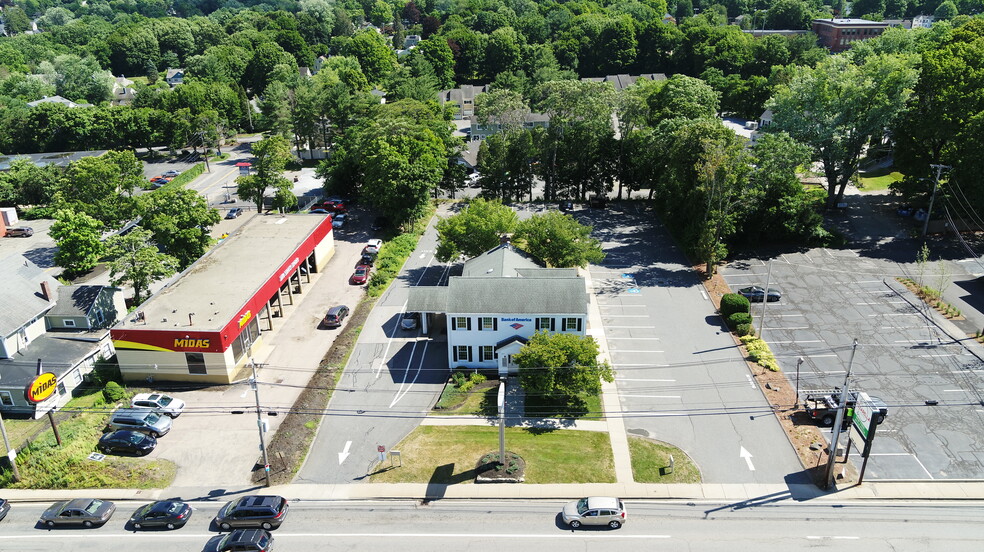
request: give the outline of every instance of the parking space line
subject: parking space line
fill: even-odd
[[[606,336],[606,339],[611,341],[612,340],[659,340],[662,338],[654,337],[616,337]]]
[[[644,398],[651,398],[674,399],[680,399],[682,396],[675,396],[653,395],[647,395],[627,394],[619,393],[619,397]]]
[[[802,343],[821,343],[821,340],[798,340],[778,341],[766,340],[770,344],[779,344]],[[780,328],[768,328],[771,330],[782,329]]]
[[[607,307],[614,308],[644,308],[649,305],[643,304],[636,304],[630,303],[626,304],[616,303],[599,303],[599,306],[603,308]]]
[[[663,364],[641,363],[613,363],[613,367],[669,367],[669,364]]]
[[[617,377],[615,381],[621,381],[644,382],[675,382],[678,380],[672,379],[663,379],[641,378],[627,378]]]
[[[768,316],[773,317],[803,317],[807,315],[803,314],[771,314]]]
[[[612,352],[627,353],[665,353],[661,350],[633,350],[629,349],[611,348]]]

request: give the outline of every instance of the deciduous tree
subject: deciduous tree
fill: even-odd
[[[179,264],[178,260],[172,256],[160,252],[157,246],[152,240],[152,232],[138,227],[124,235],[111,237],[107,243],[111,281],[114,286],[128,284],[134,289],[134,303],[139,304],[152,283],[175,274]]]
[[[459,213],[441,220],[437,223],[438,239],[437,258],[442,262],[457,260],[461,256],[474,257],[499,245],[501,236],[513,232],[518,224],[518,217],[513,209],[497,201],[489,201],[479,198],[469,202]]]
[[[528,253],[544,261],[551,267],[566,268],[578,267],[601,262],[605,256],[599,241],[590,235],[594,227],[582,225],[571,216],[557,211],[548,211],[541,214],[537,214],[519,224],[514,237]]]
[[[609,382],[614,380],[613,372],[607,362],[598,362],[598,346],[593,337],[562,333],[537,331],[512,359],[519,367],[521,384],[527,394],[554,397],[572,397],[584,394],[599,394],[602,380]]]
[[[103,224],[87,214],[69,209],[63,209],[56,212],[54,217],[56,221],[49,230],[49,235],[55,240],[57,248],[54,258],[55,264],[65,269],[70,276],[84,273],[95,267],[106,250],[101,239]]]

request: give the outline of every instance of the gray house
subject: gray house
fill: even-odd
[[[48,311],[45,317],[48,329],[89,330],[108,328],[123,317],[127,312],[122,292],[119,288],[96,285],[79,285],[58,287],[56,305]]]
[[[72,391],[81,384],[99,358],[111,358],[115,353],[112,342],[109,338],[109,328],[127,313],[120,289],[106,286],[62,286],[40,268],[21,256],[10,256],[0,260],[0,305],[4,306],[0,316],[0,411],[29,415],[44,413],[48,408],[62,406],[70,400]],[[25,399],[25,388],[36,376],[39,359],[43,364],[44,371],[54,373],[57,379],[56,394],[37,407]]]

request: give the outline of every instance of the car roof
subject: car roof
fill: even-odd
[[[63,508],[75,508],[84,509],[88,507],[95,499],[91,498],[77,498],[64,502]]]
[[[588,497],[588,507],[592,509],[600,508],[619,509],[619,499],[612,497]]]
[[[132,399],[133,401],[144,400],[157,400],[164,395],[157,393],[141,393],[136,395]]]
[[[230,533],[229,543],[255,543],[262,539],[266,534],[265,530],[255,529],[239,529]]]
[[[342,309],[346,309],[348,308],[344,305],[341,305],[332,307],[328,310],[328,314],[336,314],[342,310]]]
[[[252,495],[243,497],[237,502],[237,506],[241,507],[246,506],[269,506],[278,505],[283,499],[282,497],[275,495]]]

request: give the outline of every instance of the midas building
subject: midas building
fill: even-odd
[[[238,379],[246,372],[251,355],[263,344],[264,333],[275,328],[289,308],[302,298],[313,274],[322,270],[334,252],[331,216],[298,213],[297,215],[255,216],[193,264],[172,283],[154,295],[111,330],[121,372],[125,380],[229,383]]]

